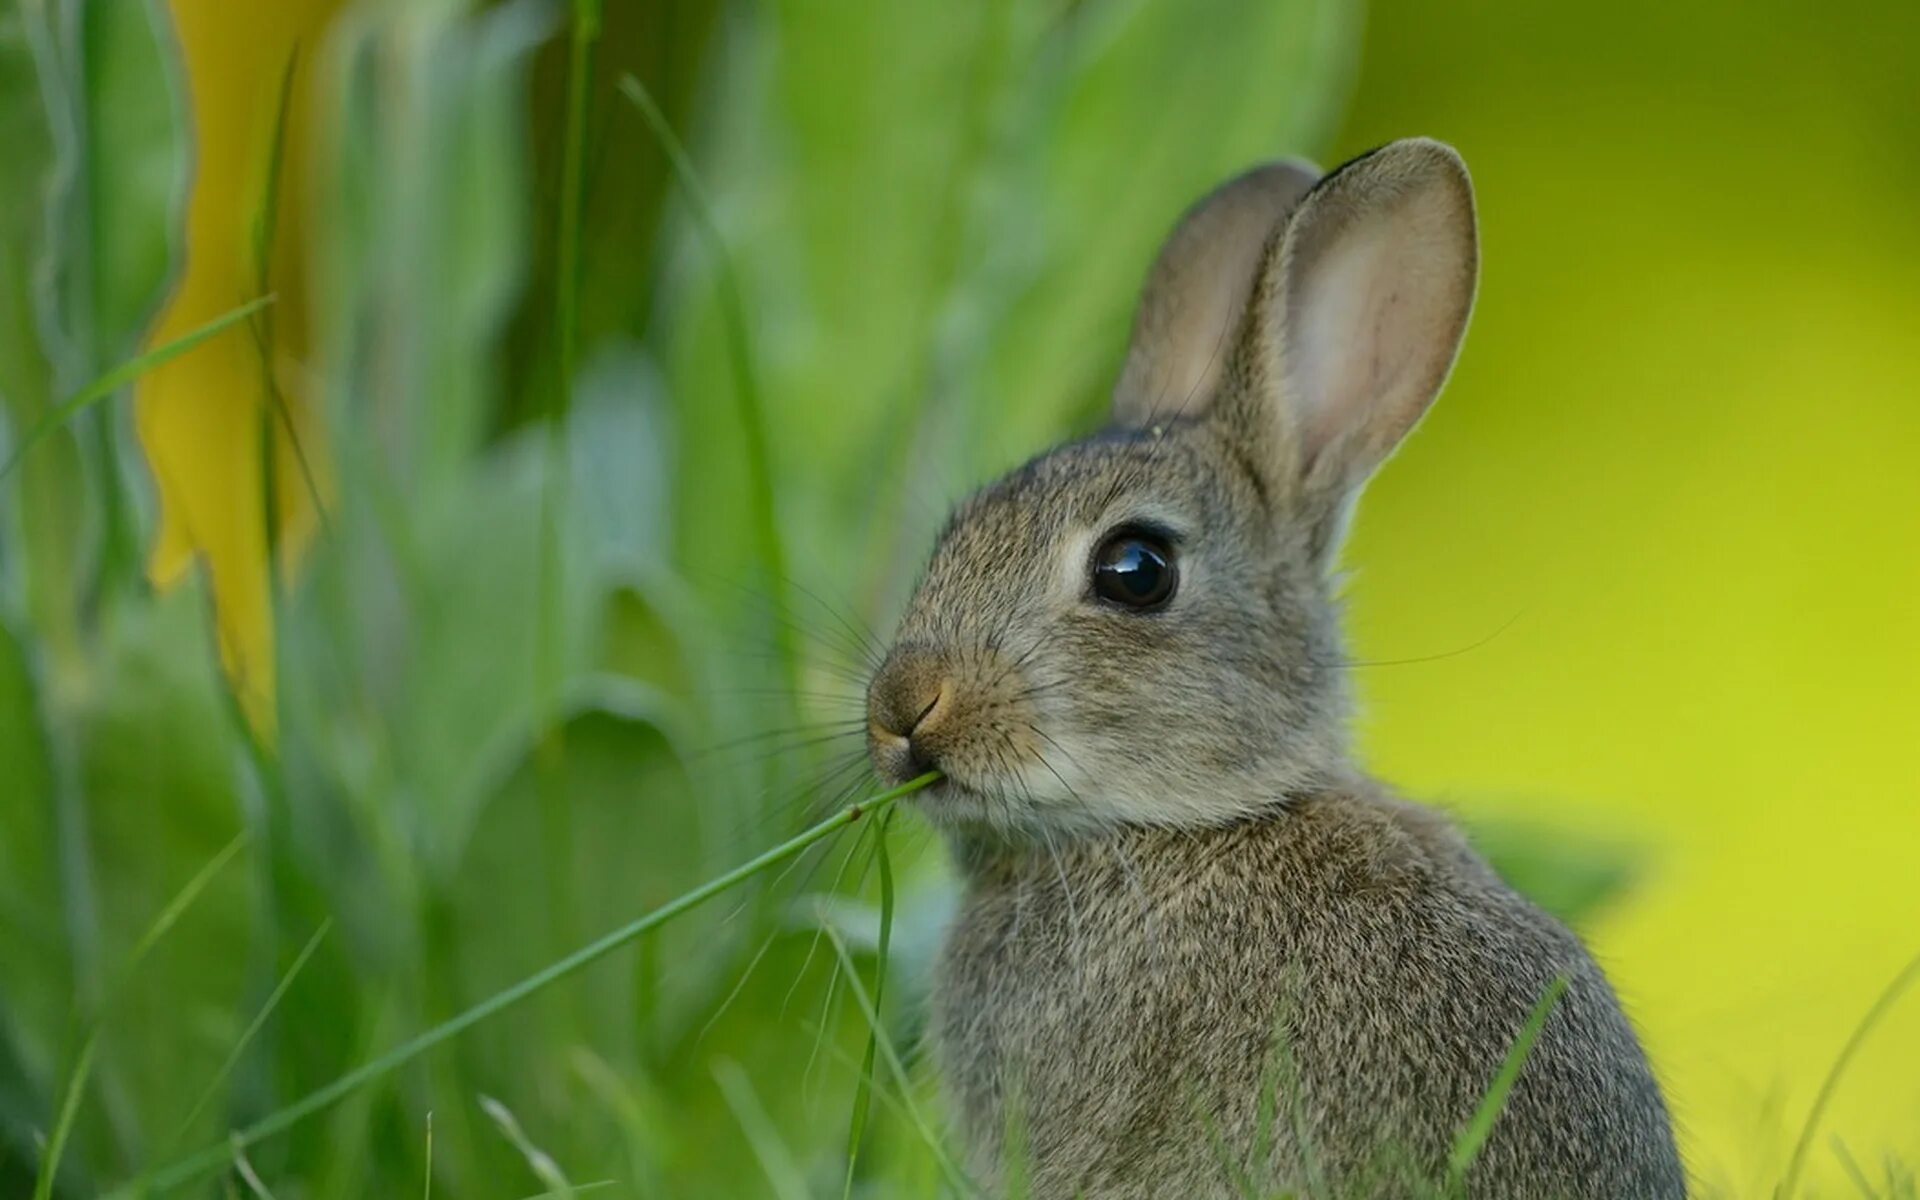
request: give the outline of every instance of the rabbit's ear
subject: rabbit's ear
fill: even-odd
[[[1240,338],[1243,319],[1269,244],[1321,173],[1313,166],[1295,159],[1258,166],[1215,189],[1188,210],[1170,233],[1151,270],[1137,313],[1127,357],[1115,393],[1112,413],[1115,424],[1134,428],[1207,408]]]
[[[1316,541],[1335,543],[1347,502],[1425,412],[1443,385],[1464,334],[1476,287],[1478,254],[1472,191],[1465,165],[1451,148],[1429,139],[1393,142],[1332,172],[1299,204],[1263,267],[1236,370],[1235,418],[1269,426],[1258,433],[1281,480],[1328,518]]]

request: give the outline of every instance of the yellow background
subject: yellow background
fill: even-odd
[[[1362,671],[1366,747],[1387,778],[1460,809],[1534,818],[1642,848],[1642,883],[1590,930],[1667,1083],[1691,1167],[1700,1182],[1735,1196],[1769,1195],[1821,1078],[1872,1001],[1920,947],[1920,330],[1920,84],[1913,58],[1920,6],[1389,4],[1373,7],[1343,151],[1419,131],[1455,142],[1478,184],[1484,258],[1479,305],[1455,379],[1429,419],[1366,496],[1347,559],[1359,658],[1447,657]],[[1825,1124],[1876,1177],[1881,1152],[1911,1152],[1920,1134],[1920,997],[1909,996],[1853,1063]],[[1815,1178],[1839,1180],[1825,1131],[1811,1152]]]

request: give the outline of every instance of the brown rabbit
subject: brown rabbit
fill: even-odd
[[[1686,1189],[1660,1090],[1607,982],[1574,935],[1502,883],[1441,815],[1395,798],[1352,762],[1333,570],[1348,512],[1366,479],[1425,412],[1446,378],[1467,322],[1478,268],[1469,176],[1450,147],[1409,139],[1370,153],[1325,176],[1290,162],[1258,168],[1222,186],[1183,217],[1152,268],[1106,431],[1039,457],[965,502],[942,537],[869,695],[870,755],[890,781],[938,768],[945,778],[914,803],[950,835],[965,892],[936,977],[934,1040],[972,1175],[993,1195],[1017,1172],[1033,1198],[1435,1195],[1454,1145],[1536,1002],[1558,973],[1569,979],[1464,1185],[1472,1197],[1681,1197]]]

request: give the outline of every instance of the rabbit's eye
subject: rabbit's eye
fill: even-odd
[[[1138,530],[1123,530],[1110,536],[1100,547],[1094,558],[1092,570],[1093,590],[1100,598],[1129,608],[1144,610],[1160,607],[1170,600],[1177,586],[1178,574],[1172,549],[1163,538]]]

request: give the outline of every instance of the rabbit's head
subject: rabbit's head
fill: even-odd
[[[880,775],[896,783],[935,767],[945,778],[923,797],[925,811],[941,824],[1044,836],[1123,824],[1192,825],[1223,822],[1273,805],[1346,771],[1343,665],[1330,577],[1347,515],[1363,483],[1427,409],[1448,374],[1469,316],[1478,266],[1471,183],[1457,154],[1432,140],[1392,142],[1324,176],[1293,162],[1258,167],[1220,187],[1183,216],[1151,269],[1106,431],[1039,457],[965,501],[947,527],[868,694],[869,749]]]

